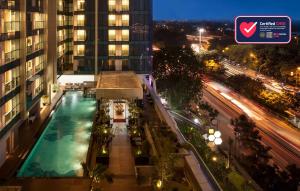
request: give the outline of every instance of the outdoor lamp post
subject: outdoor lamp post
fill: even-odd
[[[199,33],[199,51],[202,47],[202,33],[206,32],[205,31],[205,29],[204,28],[200,28],[198,29]]]
[[[215,131],[214,129],[210,128],[208,131],[208,141],[213,143],[217,146],[221,145],[223,141],[221,137],[221,132],[217,130]]]

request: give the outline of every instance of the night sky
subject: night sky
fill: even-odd
[[[233,20],[234,17],[240,15],[286,15],[290,16],[294,20],[300,20],[300,0],[154,0],[154,20],[163,20],[167,19],[178,20],[186,20],[190,19],[195,20]]]

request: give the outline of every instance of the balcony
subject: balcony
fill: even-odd
[[[5,53],[4,54],[4,60],[3,58],[1,59],[0,60],[0,65],[3,65],[16,60],[20,58],[20,54],[19,50],[13,50],[13,51]]]
[[[31,69],[32,70],[27,70],[26,73],[26,79],[28,79],[32,77],[33,75],[33,70]]]
[[[36,89],[35,87],[34,92],[33,99],[40,94],[43,90],[43,84],[39,85]]]
[[[16,106],[9,112],[5,114],[4,113],[5,125],[7,125],[19,112],[19,105]]]
[[[41,71],[44,67],[44,61],[42,61],[37,65],[35,67],[35,74],[36,74]]]
[[[60,57],[64,55],[64,50],[59,51],[56,53],[58,53],[58,57]]]
[[[85,41],[86,40],[86,36],[84,35],[77,35],[76,37],[75,35],[74,41]]]
[[[59,35],[57,40],[59,41],[57,42],[61,42],[65,40],[65,36],[61,35]]]
[[[15,77],[17,78],[13,78],[12,81],[9,82],[4,84],[4,91],[5,95],[6,95],[13,90],[19,86],[19,77]]]
[[[15,32],[20,31],[20,21],[11,21],[9,22],[4,22],[4,33],[11,33]]]
[[[26,53],[27,51],[27,55],[32,53],[33,51],[33,45],[29,46],[27,46]]]
[[[35,51],[38,51],[43,49],[44,47],[44,42],[39,42],[35,44]]]

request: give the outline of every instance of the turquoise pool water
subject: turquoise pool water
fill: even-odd
[[[96,101],[92,98],[84,98],[82,92],[67,92],[62,99],[62,102],[52,116],[44,131],[31,152],[17,174],[18,177],[73,177],[82,176],[83,174],[81,163],[86,160],[86,157],[89,143],[93,118],[96,108]]]

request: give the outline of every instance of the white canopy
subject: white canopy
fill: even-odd
[[[143,99],[143,91],[141,83],[139,80],[138,76],[133,72],[104,72],[98,76],[98,80],[96,90],[96,98],[99,99],[126,99],[130,100],[135,99]]]

